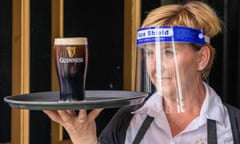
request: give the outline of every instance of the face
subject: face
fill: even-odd
[[[149,45],[145,47],[145,51],[147,70],[148,73],[152,82],[156,87],[158,91],[164,96],[173,96],[171,97],[177,96],[180,92],[185,95],[189,92],[194,85],[196,85],[196,80],[201,79],[201,75],[197,69],[198,65],[198,60],[199,52],[193,49],[192,45],[184,43],[178,43],[173,45],[172,43],[162,43],[158,45]]]

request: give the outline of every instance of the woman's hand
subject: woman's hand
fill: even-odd
[[[71,110],[56,110],[58,111],[50,110],[43,110],[44,113],[48,115],[50,119],[58,123],[64,127],[68,133],[71,139],[74,144],[95,144],[97,143],[96,126],[95,120],[96,118],[100,113],[103,109],[95,109],[91,111],[88,115],[86,110],[80,110],[78,114],[75,111]]]

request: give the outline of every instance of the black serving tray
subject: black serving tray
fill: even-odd
[[[22,109],[37,110],[75,110],[84,109],[105,108],[114,108],[121,107],[129,105],[136,105],[142,103],[144,100],[148,95],[148,93],[140,92],[111,90],[86,90],[85,92],[86,96],[85,100],[81,101],[69,101],[63,102],[58,100],[59,98],[59,91],[39,92],[34,93],[11,96],[4,97],[4,101],[8,103],[11,107],[16,108]]]

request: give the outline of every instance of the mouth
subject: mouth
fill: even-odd
[[[170,80],[171,78],[172,77],[166,76],[161,76],[161,77],[157,75],[155,77],[156,79],[165,80]]]
[[[171,79],[170,77],[163,77],[155,79],[159,82],[157,83],[160,83],[165,84],[163,83],[168,84]]]
[[[169,84],[169,83],[171,79],[170,77],[164,77],[160,79],[162,80],[158,81],[163,84]]]
[[[165,80],[165,79],[168,80],[172,78],[169,77],[163,77],[160,79]]]

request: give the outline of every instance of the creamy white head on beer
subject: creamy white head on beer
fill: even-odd
[[[87,42],[87,38],[85,37],[70,37],[68,38],[55,38],[54,43],[54,45],[85,45],[89,42]]]

